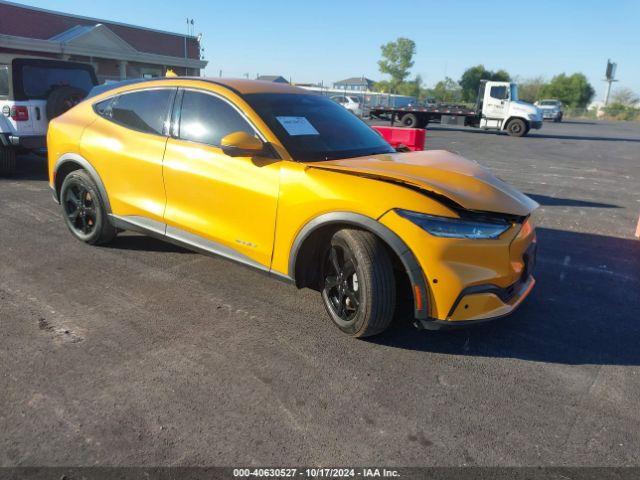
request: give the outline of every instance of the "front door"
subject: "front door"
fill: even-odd
[[[486,85],[483,106],[483,115],[488,119],[497,119],[502,120],[505,118],[509,104],[509,84],[489,84]]]
[[[226,156],[220,148],[221,139],[229,133],[241,131],[260,136],[254,128],[235,106],[221,96],[203,91],[183,90],[179,118],[175,119],[172,138],[168,140],[163,167],[167,203],[165,213],[167,236],[181,240],[203,249],[264,269],[270,268],[274,236],[279,185],[280,161],[271,159]]]

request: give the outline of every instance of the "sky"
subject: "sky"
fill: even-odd
[[[549,79],[559,73],[583,72],[597,91],[595,99],[602,99],[605,90],[604,73],[608,57],[618,63],[616,88],[627,87],[640,94],[640,0],[537,0],[532,2],[491,0],[349,0],[296,1],[274,0],[183,0],[170,2],[159,0],[119,0],[97,1],[75,0],[15,0],[27,5],[181,33],[186,33],[186,18],[195,18],[195,33],[202,33],[205,58],[209,60],[206,75],[233,77],[278,74],[297,82],[322,82],[326,85],[345,78],[363,75],[377,81],[386,78],[377,70],[381,45],[402,36],[415,40],[416,52],[412,74],[420,74],[426,85],[431,87],[446,75],[458,80],[467,67],[480,64],[491,70],[505,69],[514,77],[522,79],[540,76]]]

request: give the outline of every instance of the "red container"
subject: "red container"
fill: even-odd
[[[372,126],[373,129],[379,132],[392,147],[397,148],[402,145],[413,151],[417,151],[424,150],[426,141],[426,130],[424,129],[399,127],[377,126]]]

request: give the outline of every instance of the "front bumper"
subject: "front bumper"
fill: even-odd
[[[438,330],[460,328],[481,324],[496,320],[512,314],[522,303],[532,290],[536,283],[534,276],[530,276],[524,281],[519,283],[516,290],[509,300],[503,298],[503,291],[506,295],[505,289],[500,289],[492,285],[479,286],[478,290],[474,292],[463,292],[459,298],[458,310],[463,310],[467,309],[470,303],[481,303],[480,309],[484,309],[485,312],[475,317],[462,320],[416,320],[415,324],[420,328],[431,330]],[[478,310],[478,304],[474,309]],[[464,312],[458,315],[459,316],[464,315]]]
[[[37,136],[19,136],[8,134],[0,134],[0,141],[4,147],[24,148],[30,150],[41,150],[46,148],[46,136],[39,135]]]
[[[559,112],[554,112],[550,111],[548,112],[544,112],[542,113],[543,119],[548,120],[554,120],[560,117],[561,113]]]
[[[442,238],[430,235],[410,221],[390,212],[379,220],[400,234],[418,261],[430,290],[427,294],[428,318],[418,321],[418,326],[431,329],[446,326],[461,326],[473,323],[478,323],[510,314],[523,302],[536,284],[533,276],[537,245],[534,227],[529,218],[522,223],[514,223],[512,227],[497,239],[490,240]]]

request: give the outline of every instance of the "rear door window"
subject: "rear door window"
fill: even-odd
[[[97,82],[93,68],[89,65],[78,63],[51,60],[17,59],[13,61],[13,83],[15,100],[47,99],[52,91],[60,87],[73,87],[88,93]]]
[[[96,111],[100,113],[99,109],[103,109],[103,115],[121,125],[131,129],[146,133],[164,135],[167,130],[169,110],[171,102],[175,93],[175,89],[158,89],[156,90],[146,90],[123,94],[115,98],[110,104],[100,103],[96,106]]]
[[[219,146],[223,137],[233,132],[242,131],[255,136],[255,131],[251,126],[238,112],[235,108],[225,101],[212,95],[190,91],[184,91],[180,120],[179,138],[186,140],[202,143],[214,146]]]

